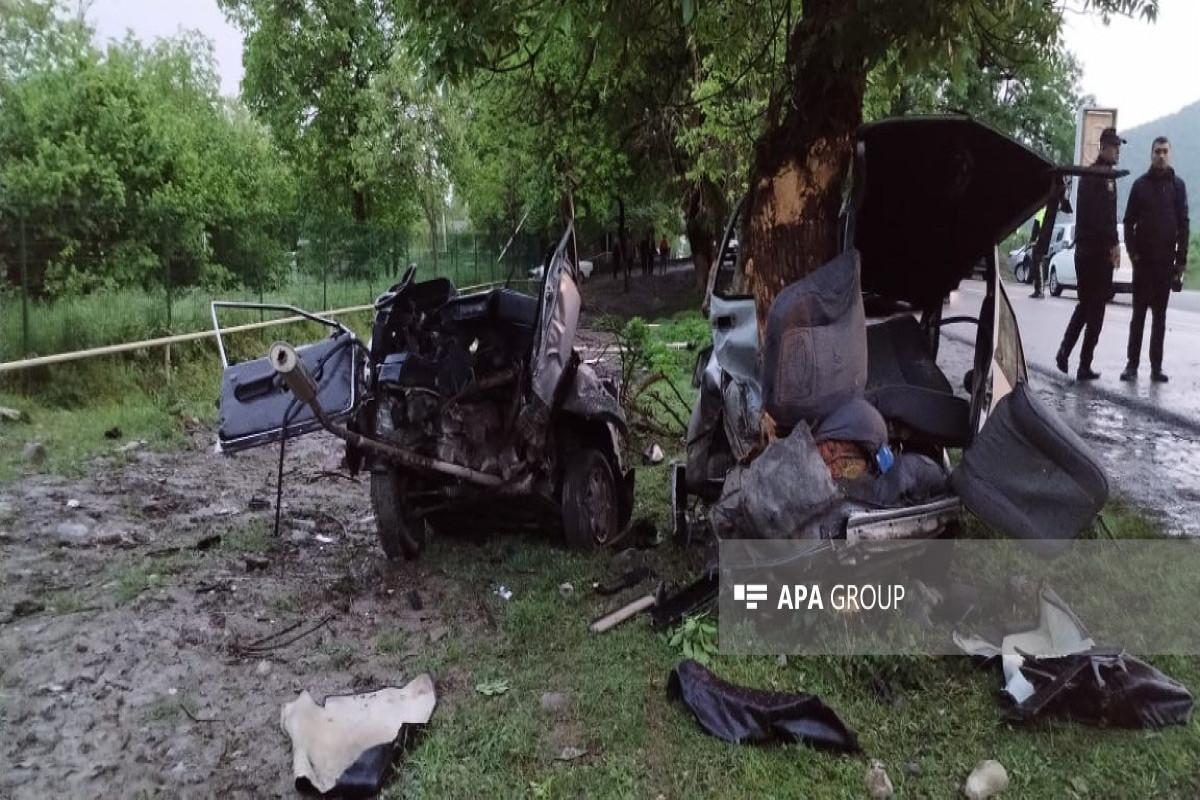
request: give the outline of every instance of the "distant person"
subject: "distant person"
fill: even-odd
[[[619,230],[613,240],[611,253],[612,257],[613,273],[614,279],[620,279],[622,272],[624,250],[623,252],[621,232]]]
[[[1119,378],[1124,381],[1136,380],[1138,370],[1147,308],[1152,315],[1149,355],[1152,382],[1166,383],[1169,377],[1162,371],[1165,320],[1170,290],[1182,290],[1182,276],[1186,268],[1189,233],[1189,216],[1185,183],[1171,167],[1171,145],[1165,136],[1153,140],[1150,169],[1133,182],[1124,216],[1125,244],[1133,265],[1133,310],[1129,333],[1126,368]]]
[[[1106,307],[1112,293],[1113,271],[1120,265],[1120,245],[1117,231],[1115,175],[1090,174],[1079,178],[1074,256],[1077,281],[1077,302],[1064,334],[1055,362],[1058,369],[1066,375],[1069,371],[1069,356],[1085,328],[1076,378],[1080,381],[1091,381],[1101,376],[1092,369],[1093,354],[1103,325]],[[1125,143],[1114,128],[1105,128],[1100,137],[1100,151],[1092,167],[1111,173],[1119,160],[1120,146]]]
[[[666,269],[666,264],[670,249],[667,238],[664,234],[659,244],[660,265],[661,271],[665,273]]]
[[[1040,235],[1046,209],[1042,207],[1034,217],[1027,254],[1031,260],[1035,251],[1034,247]],[[1031,297],[1037,299],[1044,299],[1043,284],[1042,265],[1030,263],[1031,276],[1034,287]]]

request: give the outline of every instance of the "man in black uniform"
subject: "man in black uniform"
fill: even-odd
[[[1078,300],[1056,356],[1056,365],[1061,372],[1067,374],[1069,356],[1086,325],[1076,377],[1079,381],[1093,380],[1101,377],[1091,367],[1094,352],[1103,324],[1106,306],[1111,295],[1113,271],[1120,265],[1120,248],[1117,230],[1115,176],[1089,175],[1080,178],[1076,212],[1075,261]],[[1120,146],[1125,142],[1113,128],[1106,128],[1100,136],[1100,152],[1093,166],[1111,171],[1118,162]]]
[[[1131,381],[1137,377],[1146,312],[1151,310],[1152,320],[1149,353],[1152,381],[1164,383],[1169,379],[1162,370],[1166,309],[1173,284],[1181,289],[1182,274],[1186,267],[1189,231],[1188,207],[1185,183],[1170,166],[1171,145],[1165,137],[1157,137],[1152,144],[1151,166],[1148,172],[1136,179],[1131,190],[1124,217],[1126,247],[1133,264],[1133,309],[1128,344],[1126,369],[1120,376],[1122,380]]]

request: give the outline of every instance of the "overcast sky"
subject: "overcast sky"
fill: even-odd
[[[1118,126],[1128,128],[1168,114],[1200,98],[1200,79],[1197,75],[1195,48],[1200,47],[1200,0],[1160,0],[1160,16],[1156,24],[1116,17],[1107,27],[1093,15],[1069,14],[1065,34],[1068,46],[1080,58],[1084,71],[1082,90],[1095,96],[1099,104],[1118,108]],[[88,17],[102,38],[120,38],[128,28],[146,41],[176,33],[181,28],[197,28],[213,40],[224,94],[236,95],[242,74],[240,33],[226,22],[215,0],[95,0]]]

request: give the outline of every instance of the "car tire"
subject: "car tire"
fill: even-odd
[[[387,557],[391,560],[402,558],[415,559],[423,549],[426,537],[424,520],[415,518],[404,508],[402,485],[399,475],[394,469],[384,472],[371,472],[370,499],[380,543]]]
[[[1031,281],[1032,272],[1030,268],[1030,261],[1027,257],[1019,263],[1014,270],[1014,278],[1020,283],[1028,285]]]
[[[602,452],[592,447],[586,447],[573,453],[565,469],[562,491],[562,510],[565,541],[570,549],[583,551],[605,547],[617,537],[619,524],[618,496],[616,482],[611,464]]]
[[[1053,297],[1060,297],[1063,292],[1063,287],[1058,280],[1056,271],[1054,267],[1051,267],[1048,280],[1048,286],[1050,293]]]

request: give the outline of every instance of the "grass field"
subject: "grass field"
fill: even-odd
[[[394,276],[381,274],[364,280],[338,279],[322,280],[320,276],[300,276],[279,289],[262,292],[244,289],[213,293],[197,289],[176,293],[171,300],[169,321],[167,297],[164,290],[147,291],[132,289],[61,299],[52,302],[32,301],[28,304],[29,328],[26,338],[21,299],[13,292],[0,292],[0,362],[16,360],[29,356],[44,356],[168,335],[213,330],[210,302],[220,300],[287,304],[315,312],[370,304],[396,280]],[[451,270],[442,270],[459,288],[508,277],[495,265],[466,262]],[[222,311],[219,319],[223,326],[271,319],[270,312]],[[431,267],[421,266],[421,277],[433,275]],[[516,279],[526,279],[523,271]]]

